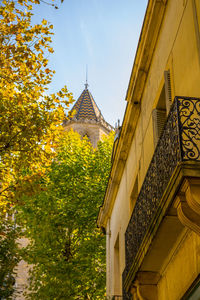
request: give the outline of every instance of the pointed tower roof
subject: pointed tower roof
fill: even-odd
[[[97,121],[104,121],[104,119],[102,115],[100,110],[95,102],[93,97],[89,90],[88,89],[88,85],[86,82],[85,87],[85,88],[78,99],[74,105],[72,109],[72,112],[74,112],[73,117],[74,118],[77,120],[82,120],[84,119]]]
[[[85,88],[78,99],[75,103],[71,110],[72,114],[72,116],[68,118],[70,119],[64,121],[63,125],[66,126],[71,126],[72,124],[76,124],[89,126],[91,124],[96,125],[102,128],[108,132],[109,132],[114,129],[110,124],[106,122],[92,95],[88,89],[87,77],[86,80]]]

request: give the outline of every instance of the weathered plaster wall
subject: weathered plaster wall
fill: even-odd
[[[181,299],[185,293],[196,278],[200,272],[200,237],[196,234],[190,231],[187,234],[177,247],[174,249],[172,251],[167,262],[167,265],[161,276],[162,276],[158,284],[158,299],[161,300],[167,300],[165,299],[176,300]]]
[[[111,235],[107,239],[109,246],[109,261],[107,265],[107,291],[108,295],[115,295],[114,283],[116,276],[121,278],[125,263],[125,245],[124,236],[131,212],[130,209],[130,197],[136,177],[138,175],[138,184],[140,189],[144,179],[150,162],[154,152],[152,115],[152,111],[156,106],[162,88],[164,84],[164,71],[169,69],[171,74],[172,92],[172,96],[200,96],[200,86],[199,82],[200,74],[200,54],[198,51],[198,31],[195,27],[193,5],[193,0],[168,0],[167,6],[163,22],[148,75],[142,98],[140,115],[128,158],[126,162],[125,166],[111,215],[109,224],[107,224],[107,232],[111,230]],[[116,274],[114,268],[114,247],[119,234],[120,274]],[[170,279],[170,271],[173,275],[173,268],[175,269],[179,259],[177,255],[176,261],[167,272]],[[198,20],[200,25],[200,5],[198,0],[196,1]],[[160,284],[160,290],[165,289],[166,281],[163,280]],[[179,299],[177,298],[163,298],[158,299]],[[182,253],[179,260],[184,258]]]
[[[140,135],[142,135],[142,142],[141,165],[139,186],[141,186],[154,151],[152,121],[152,109],[155,108],[159,97],[160,87],[164,82],[164,71],[170,69],[174,95],[183,96],[200,96],[200,90],[199,79],[200,73],[199,54],[197,50],[197,42],[195,34],[194,17],[193,15],[192,0],[184,1],[174,0],[168,2],[166,13],[160,33],[152,62],[146,84],[142,100],[141,109],[141,116],[138,123],[138,129],[140,128]]]

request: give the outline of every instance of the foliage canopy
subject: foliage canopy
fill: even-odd
[[[0,114],[0,218],[12,207],[18,210],[18,224],[22,226],[24,236],[29,238],[30,244],[21,254],[29,263],[33,264],[29,298],[34,299],[103,299],[105,291],[105,242],[104,238],[96,227],[96,221],[98,210],[103,198],[109,174],[113,136],[104,139],[95,151],[85,137],[82,141],[79,135],[73,132],[63,134],[62,123],[65,116],[64,111],[73,100],[71,95],[65,87],[55,94],[48,95],[48,85],[51,81],[54,72],[48,66],[48,54],[54,52],[50,45],[53,26],[44,19],[41,24],[31,25],[32,5],[39,4],[39,0],[2,0],[0,7]],[[10,218],[0,221],[0,287],[1,293],[0,298],[10,299],[13,291],[11,274],[19,258],[16,242],[20,226],[17,231],[13,226]]]
[[[72,100],[72,96],[65,87],[56,94],[47,95],[48,85],[51,82],[54,71],[50,70],[48,66],[48,54],[54,52],[50,45],[53,26],[44,19],[41,24],[31,25],[32,9],[32,4],[40,2],[37,0],[2,0],[0,7],[0,46],[1,50],[0,55],[0,126],[1,130],[0,135],[0,207],[5,210],[5,206],[11,203],[15,189],[19,190],[27,184],[31,183],[32,179],[41,174],[44,168],[51,160],[54,153],[52,150],[62,122],[64,118],[64,110]],[[29,172],[24,172],[29,168]]]
[[[18,236],[18,230],[13,225],[12,218],[5,218],[6,212],[10,213],[16,204],[15,194],[19,198],[20,193],[27,191],[33,192],[34,188],[34,182],[42,176],[55,154],[55,147],[56,141],[62,126],[61,125],[64,118],[64,110],[72,101],[72,96],[65,87],[55,94],[47,95],[48,91],[48,85],[51,81],[54,72],[48,66],[48,55],[53,52],[51,45],[51,38],[53,26],[44,19],[40,24],[32,25],[31,21],[33,5],[41,3],[39,0],[2,0],[0,4],[0,120],[0,237],[0,299],[10,299],[13,291],[13,270],[19,258],[16,241]]]
[[[113,140],[113,134],[99,142],[97,149],[93,148],[87,138],[81,139],[78,133],[71,131],[64,134],[57,149],[57,158],[52,164],[49,172],[40,183],[40,192],[33,197],[23,196],[23,204],[19,216],[24,223],[25,232],[24,233],[31,241],[28,247],[25,251],[27,261],[34,265],[32,272],[31,291],[29,297],[33,299],[104,299],[105,289],[105,238],[97,227],[96,222],[98,211],[103,199],[110,169],[110,163]]]

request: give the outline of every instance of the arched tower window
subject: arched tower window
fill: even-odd
[[[91,139],[88,133],[83,134],[83,137],[87,137],[90,142],[91,142]]]

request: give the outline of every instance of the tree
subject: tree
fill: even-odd
[[[19,191],[30,185],[34,178],[42,174],[46,166],[50,163],[55,152],[53,150],[58,133],[65,115],[64,110],[72,100],[72,96],[65,87],[56,94],[47,95],[48,85],[51,81],[54,72],[48,68],[48,63],[47,54],[54,52],[50,45],[53,26],[44,19],[41,24],[31,25],[32,9],[32,4],[40,2],[37,0],[2,0],[0,8],[0,46],[1,50],[0,55],[0,184],[0,209],[4,210],[9,206],[15,202],[13,198],[16,188]]]
[[[0,6],[0,121],[0,298],[10,299],[13,289],[12,272],[19,258],[16,241],[18,234],[18,230],[14,229],[10,220],[5,218],[5,214],[13,210],[16,203],[15,195],[19,196],[22,193],[26,191],[33,193],[36,188],[33,183],[42,176],[55,155],[55,143],[61,129],[61,125],[64,118],[64,110],[72,100],[72,96],[65,87],[56,94],[48,95],[48,85],[51,81],[54,72],[48,68],[48,61],[47,56],[54,51],[50,46],[53,26],[44,19],[41,24],[31,25],[32,9],[32,4],[39,4],[39,0],[2,0]]]
[[[24,234],[30,239],[30,243],[25,251],[26,259],[29,263],[34,265],[31,275],[30,299],[104,299],[105,289],[105,238],[97,227],[96,222],[98,211],[103,199],[110,170],[112,145],[113,143],[113,134],[112,134],[99,143],[97,149],[93,148],[87,138],[81,139],[78,133],[71,131],[64,134],[57,149],[57,157],[52,164],[47,176],[38,182],[38,186],[40,186],[40,192],[36,195],[32,197],[24,195],[22,200],[24,205],[19,208],[19,217],[25,229]]]

